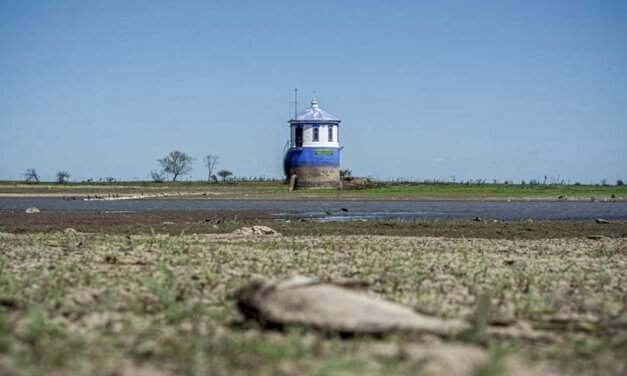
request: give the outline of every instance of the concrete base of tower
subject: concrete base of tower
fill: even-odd
[[[295,188],[339,188],[341,180],[340,181],[339,167],[325,166],[303,166],[299,167],[293,167],[289,169],[289,176],[296,175]]]

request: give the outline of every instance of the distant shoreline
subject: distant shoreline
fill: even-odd
[[[279,197],[275,196],[271,197],[221,197],[217,194],[207,193],[212,196],[206,198],[207,194],[160,194],[139,196],[135,195],[111,197],[82,194],[50,193],[46,194],[42,193],[0,193],[0,198],[59,198],[69,200],[96,201],[115,201],[132,200],[155,199],[180,199],[205,198],[209,200],[231,200],[235,199],[248,200],[266,200],[287,201],[296,200],[325,201],[345,200],[364,201],[474,201],[532,202],[578,202],[593,201],[587,197],[569,197],[562,199],[551,197],[534,196],[524,197],[438,197],[417,197],[413,198],[401,197],[328,197],[323,196],[305,197],[301,196],[295,197]],[[627,202],[627,197],[618,197],[614,198],[602,197],[595,197],[594,201],[603,202]]]

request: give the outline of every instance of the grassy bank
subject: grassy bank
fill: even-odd
[[[155,183],[147,182],[91,183],[80,183],[58,184],[50,183],[30,184],[0,181],[0,195],[7,196],[18,195],[48,195],[81,197],[98,195],[103,197],[119,195],[143,195],[147,196],[164,194],[172,196],[198,196],[211,198],[270,199],[453,199],[574,199],[627,200],[627,186],[535,184],[478,184],[446,183],[381,183],[369,188],[345,190],[325,189],[288,192],[287,185],[275,181],[259,182],[233,182],[229,183],[181,182]]]
[[[448,374],[465,375],[532,374],[621,374],[626,368],[627,312],[625,307],[627,250],[624,239],[575,239],[505,240],[359,236],[313,236],[247,237],[228,235],[133,235],[83,234],[70,231],[45,234],[0,235],[0,375],[165,375],[169,374],[258,375]],[[438,317],[469,319],[478,325],[471,336],[447,339],[420,335],[392,335],[382,338],[343,338],[304,328],[289,329],[283,332],[263,330],[254,323],[242,323],[230,294],[254,275],[280,277],[296,274],[316,276],[326,280],[365,280],[372,292]],[[506,338],[486,336],[479,322],[510,323],[519,329]],[[522,335],[528,327],[546,334],[545,340],[531,340]]]
[[[614,196],[627,198],[627,187],[623,186],[573,185],[567,185],[491,184],[437,184],[387,184],[381,187],[364,190],[363,195],[382,195],[399,196],[403,197],[412,196],[464,198],[540,198],[557,199],[562,195],[562,199],[575,198],[588,198],[596,197],[601,198]]]

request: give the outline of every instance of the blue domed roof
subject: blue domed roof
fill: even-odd
[[[339,123],[340,119],[333,115],[323,110],[319,106],[319,102],[315,99],[313,99],[309,108],[306,109],[302,112],[294,119],[290,120],[290,123],[295,122],[328,122]]]

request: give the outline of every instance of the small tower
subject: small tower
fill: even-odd
[[[296,179],[295,188],[314,187],[340,187],[340,152],[343,148],[339,145],[339,126],[340,120],[335,116],[321,109],[317,100],[313,98],[310,107],[289,121],[291,136],[290,148],[286,152],[284,160],[284,171],[288,179],[295,175]]]

